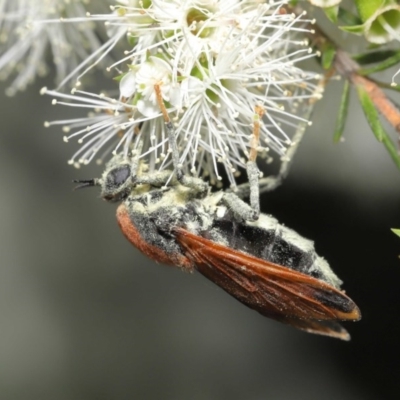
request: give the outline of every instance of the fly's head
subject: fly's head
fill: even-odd
[[[75,189],[79,189],[94,186],[100,186],[101,190],[101,197],[105,200],[111,202],[117,202],[126,199],[132,191],[135,185],[137,169],[138,163],[136,159],[131,160],[122,154],[117,154],[108,162],[101,178],[97,178],[88,180],[81,180],[73,181],[79,184]]]
[[[129,195],[132,189],[134,178],[131,172],[131,168],[129,164],[122,164],[110,169],[106,169],[101,180],[101,197],[105,200],[111,202],[115,202],[123,200]]]

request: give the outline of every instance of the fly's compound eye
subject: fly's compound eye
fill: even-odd
[[[109,172],[107,178],[106,185],[112,187],[117,188],[124,184],[129,177],[130,175],[130,167],[126,165],[125,166],[119,167],[114,169]]]
[[[110,201],[119,201],[125,199],[129,195],[131,188],[130,181],[131,183],[131,169],[129,165],[123,165],[108,171],[103,185],[102,196],[105,200]]]

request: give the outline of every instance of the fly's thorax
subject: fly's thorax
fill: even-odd
[[[155,188],[147,184],[141,184],[134,187],[129,197],[129,202],[142,204],[144,210],[148,213],[152,213],[157,211],[161,208],[169,208],[169,209],[185,207],[191,200],[194,196],[193,191],[189,188],[179,184],[179,185],[160,188]]]
[[[161,232],[171,232],[174,227],[181,227],[193,233],[198,234],[208,229],[212,226],[214,210],[219,197],[215,198],[212,195],[210,200],[202,195],[198,194],[190,188],[177,183],[177,185],[165,188],[152,188],[148,185],[138,185],[129,197],[125,200],[125,204],[133,219],[139,215],[150,220],[155,224]]]

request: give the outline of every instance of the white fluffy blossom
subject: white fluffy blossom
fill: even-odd
[[[121,38],[121,32],[127,35],[128,43],[132,46],[114,66],[129,66],[119,77],[119,96],[112,98],[80,92],[71,97],[72,106],[93,107],[97,111],[86,118],[69,121],[57,121],[69,134],[66,139],[78,138],[83,144],[71,160],[74,165],[85,164],[96,157],[102,160],[101,152],[120,151],[127,154],[142,141],[144,145],[141,157],[148,162],[150,170],[172,167],[171,153],[156,88],[160,90],[163,104],[174,124],[180,157],[179,161],[185,171],[197,175],[209,175],[212,183],[220,180],[221,164],[233,186],[240,169],[245,168],[258,109],[263,111],[258,152],[269,160],[274,152],[281,158],[291,144],[290,133],[302,120],[300,111],[301,104],[315,97],[315,74],[300,69],[296,63],[313,56],[301,36],[306,21],[285,11],[286,1],[228,0],[121,0],[110,15],[93,15],[93,19],[106,20],[111,38]],[[67,96],[54,92],[47,92],[61,100]]]
[[[73,0],[2,0],[0,4],[0,79],[9,80],[9,87],[7,93],[11,95],[18,91],[22,90],[38,76],[46,75],[48,68],[46,62],[48,50],[52,55],[53,62],[56,67],[56,78],[59,83],[84,60],[101,45],[93,30],[93,22],[63,23],[62,20],[85,16],[85,6],[89,1]],[[58,22],[56,23],[44,22],[50,19]]]

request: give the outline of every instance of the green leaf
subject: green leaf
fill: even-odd
[[[354,0],[355,3],[359,14],[363,22],[364,22],[369,18],[375,14],[379,9],[385,5],[386,5],[387,1],[385,0]]]
[[[391,228],[391,231],[396,234],[396,235],[400,237],[400,229]]]
[[[347,25],[351,26],[352,25],[358,25],[362,24],[362,22],[360,18],[356,15],[352,13],[341,7],[339,7],[338,18],[341,23]]]
[[[129,45],[133,47],[135,47],[139,40],[139,37],[134,35],[133,33],[128,33],[126,37]]]
[[[398,53],[397,51],[393,50],[377,50],[379,51],[374,51],[351,56],[355,61],[362,65],[372,64],[385,61],[391,57],[392,57]]]
[[[377,72],[385,70],[393,66],[397,65],[400,61],[400,51],[398,51],[392,56],[383,61],[377,65],[369,68],[361,69],[357,71],[360,75],[368,75]]]
[[[339,28],[344,31],[355,34],[363,34],[365,29],[365,27],[362,23],[362,25],[356,25],[344,26],[340,26]]]
[[[362,108],[369,124],[378,141],[382,142],[385,133],[379,119],[379,115],[376,109],[374,104],[369,95],[362,85],[357,85],[356,87],[358,95],[359,100]]]
[[[114,77],[113,76],[113,80],[117,81],[115,82],[120,82],[122,79],[126,74],[127,73],[123,73],[121,74]]]
[[[386,89],[393,90],[397,92],[400,92],[400,85],[397,85],[395,86],[390,83],[378,81],[376,80],[372,80],[381,88]]]
[[[350,84],[348,80],[345,80],[338,115],[334,134],[333,139],[334,143],[338,143],[342,136],[348,111],[349,106],[350,90]]]
[[[368,122],[373,132],[378,140],[384,145],[395,164],[400,170],[400,156],[396,147],[387,133],[384,129],[380,122],[378,113],[369,95],[366,91],[363,86],[357,85],[356,87],[360,103],[366,116]]]
[[[397,148],[392,141],[386,132],[384,130],[384,136],[382,142],[386,148],[395,164],[400,170],[400,156]]]
[[[331,67],[336,54],[336,49],[334,46],[330,45],[328,46],[326,46],[322,53],[322,60],[321,58],[322,67],[326,70],[330,69]]]
[[[323,9],[325,13],[329,20],[336,24],[337,24],[338,20],[338,17],[339,7],[337,4],[336,6],[328,7]]]

